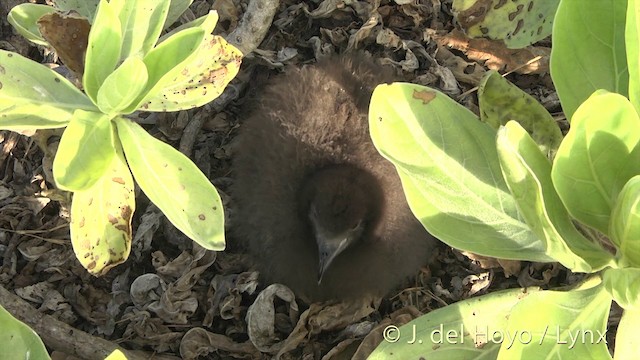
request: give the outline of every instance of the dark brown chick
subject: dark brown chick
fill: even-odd
[[[236,209],[232,226],[236,235],[247,240],[264,280],[285,284],[306,301],[344,300],[367,296],[381,297],[391,290],[404,278],[416,273],[421,266],[427,263],[434,241],[412,214],[407,204],[399,178],[393,166],[376,151],[369,136],[367,116],[369,98],[376,85],[391,80],[388,70],[375,64],[368,57],[361,54],[336,57],[312,66],[291,69],[281,76],[277,76],[255,102],[253,110],[241,126],[236,142],[233,169],[235,179],[231,191]]]

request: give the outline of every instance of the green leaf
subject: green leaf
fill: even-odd
[[[111,2],[115,9],[120,21],[123,37],[120,58],[125,59],[134,55],[144,57],[155,45],[163,28],[166,19],[170,4],[170,0],[139,0],[135,1],[119,0],[112,0]]]
[[[95,110],[94,106],[85,95],[66,79],[52,70],[34,62],[15,53],[0,50],[0,128],[10,130],[53,128],[65,127],[76,109]]]
[[[142,103],[141,107],[149,111],[174,111],[191,108],[203,105],[213,100],[222,92],[229,82],[238,73],[242,55],[237,49],[218,36],[210,35],[217,22],[217,13],[213,11],[207,15],[184,25],[179,28],[200,27],[206,35],[195,52],[178,66],[166,73],[149,92]],[[171,34],[168,38],[163,37],[163,43],[172,42],[175,35]]]
[[[636,268],[626,268],[616,269],[610,268],[605,271],[603,275],[603,282],[606,290],[620,306],[624,308],[624,309],[636,311],[640,310],[640,269]]]
[[[124,157],[122,149],[118,143],[105,172],[91,187],[81,191],[74,192],[71,209],[71,222],[70,226],[71,240],[75,254],[82,265],[92,274],[98,276],[105,275],[110,269],[126,260],[130,253],[132,238],[131,221],[135,208],[134,182]]]
[[[505,125],[509,120],[515,120],[530,134],[541,150],[548,158],[553,158],[562,140],[562,133],[549,112],[531,96],[524,92],[494,71],[490,71],[483,77],[478,90],[478,96],[481,120],[487,123],[497,130],[501,125]]]
[[[432,360],[473,359],[491,359],[497,357],[500,346],[500,342],[504,341],[505,333],[511,310],[515,305],[531,296],[540,293],[538,288],[529,288],[525,290],[521,289],[514,289],[499,291],[486,295],[458,302],[430,312],[398,328],[392,325],[386,328],[383,333],[384,339],[370,356],[368,360],[399,359],[418,359],[422,358]]]
[[[629,99],[638,113],[640,113],[640,21],[640,1],[636,0],[628,0],[625,31],[625,40],[626,52],[629,76]]]
[[[170,146],[152,137],[139,125],[123,118],[117,118],[116,122],[118,133],[124,149],[127,161],[135,179],[143,191],[154,204],[158,206],[172,223],[186,235],[205,248],[212,250],[223,250],[225,246],[224,233],[224,218],[221,200],[215,188],[190,159]]]
[[[498,153],[503,174],[509,188],[515,199],[520,212],[533,231],[546,243],[547,254],[574,272],[592,272],[600,270],[605,266],[612,263],[612,256],[602,248],[581,235],[574,226],[568,214],[554,188],[551,179],[551,164],[524,129],[516,121],[511,121],[498,131],[497,144]]]
[[[551,34],[554,15],[560,0],[544,0],[540,1],[524,0],[496,1],[474,0],[453,0],[453,10],[460,25],[467,35],[474,38],[485,37],[496,40],[503,40],[508,48],[522,48],[545,38]]]
[[[110,116],[104,114],[77,110],[68,125],[61,139],[53,164],[53,172],[55,181],[59,188],[69,191],[80,191],[91,187],[97,180],[101,178],[111,163],[115,152],[114,148],[113,129]]]
[[[28,326],[15,318],[0,305],[0,330],[0,359],[19,359],[42,360],[49,360],[50,358],[42,341],[36,333]]]
[[[607,320],[611,304],[611,298],[600,284],[590,289],[563,292],[557,291],[547,291],[537,292],[527,297],[515,305],[509,317],[509,321],[506,333],[521,334],[514,342],[503,341],[498,360],[507,359],[612,359],[607,350],[606,340]]]
[[[167,18],[164,24],[165,29],[170,26],[177,21],[180,17],[189,7],[192,4],[193,0],[172,0],[168,11]]]
[[[8,22],[12,25],[17,32],[28,40],[36,44],[44,46],[49,46],[48,42],[44,39],[40,33],[37,21],[44,15],[56,12],[55,8],[50,6],[37,4],[25,3],[13,7],[10,11],[7,18]]]
[[[620,193],[612,211],[610,230],[610,239],[615,244],[619,251],[623,264],[630,264],[634,266],[640,266],[640,176],[635,176],[629,180]]]
[[[369,122],[372,140],[379,152],[396,166],[409,204],[413,212],[429,232],[450,246],[483,255],[501,258],[537,261],[554,261],[545,252],[545,246],[519,215],[514,201],[501,174],[495,143],[496,132],[486,124],[480,122],[471,112],[436,90],[412,84],[395,83],[390,85],[380,85],[373,92],[369,114]]]
[[[68,11],[73,10],[77,12],[82,16],[88,19],[90,23],[93,23],[94,16],[96,13],[99,0],[55,0],[55,7],[63,11]]]
[[[625,19],[627,0],[594,1],[585,6],[584,0],[562,0],[555,17],[553,29],[553,44],[550,61],[551,75],[567,119],[573,122],[573,113],[595,90],[604,89],[627,96],[629,76],[627,66],[623,26]]]
[[[559,149],[553,165],[552,177],[555,188],[570,214],[578,220],[608,235],[611,211],[621,189],[629,179],[640,172],[640,120],[635,110],[628,100],[620,95],[601,90],[595,93],[576,110],[570,130]]]
[[[151,50],[147,56],[143,59],[148,71],[149,77],[146,88],[143,92],[146,98],[153,97],[160,93],[167,83],[172,83],[183,69],[186,64],[191,57],[198,49],[203,40],[205,33],[201,28],[196,27],[183,30],[177,33]],[[148,105],[140,99],[138,102],[138,109],[140,106],[144,110],[148,110]]]
[[[110,114],[125,114],[133,112],[135,109],[130,106],[141,94],[147,83],[148,76],[145,64],[139,56],[133,56],[126,59],[112,74],[108,76],[98,92],[97,101],[98,106],[103,113]]]
[[[121,58],[121,48],[124,35],[121,30],[121,25],[115,2],[108,2],[105,0],[101,0],[89,35],[87,51],[85,59],[85,70],[83,76],[83,84],[85,92],[93,102],[97,104],[97,97],[98,91],[107,78],[116,68]]]
[[[640,352],[640,343],[637,338],[640,331],[640,322],[637,321],[640,317],[640,310],[625,310],[621,318],[618,326],[616,335],[614,359],[618,360],[635,359]]]

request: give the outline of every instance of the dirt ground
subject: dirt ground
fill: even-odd
[[[74,358],[72,354],[87,354],[77,348],[98,346],[92,335],[131,350],[140,350],[157,358],[258,359],[278,356],[283,359],[320,359],[365,358],[381,339],[380,329],[391,322],[397,326],[425,313],[460,300],[498,290],[523,286],[559,287],[581,279],[558,264],[538,264],[523,262],[503,262],[464,255],[444,245],[438,249],[433,263],[416,274],[377,307],[364,303],[347,309],[341,304],[306,304],[297,299],[280,299],[277,292],[260,281],[237,239],[227,238],[228,250],[216,253],[202,250],[173,227],[141,192],[137,191],[137,208],[133,221],[135,240],[130,258],[99,279],[88,274],[76,260],[69,238],[69,194],[56,190],[50,173],[52,157],[43,153],[41,145],[54,150],[60,134],[53,132],[44,137],[28,137],[2,130],[0,134],[0,276],[1,303],[25,301],[24,316],[46,316],[49,331],[41,335],[56,358]],[[548,72],[549,39],[525,50],[509,52],[490,42],[470,42],[457,33],[451,11],[451,0],[411,1],[324,1],[282,1],[267,36],[256,51],[244,58],[241,72],[224,93],[224,99],[197,109],[175,113],[140,114],[146,128],[152,135],[186,152],[219,189],[228,214],[233,212],[233,200],[225,193],[233,179],[229,170],[234,151],[231,141],[243,122],[239,115],[248,97],[258,96],[264,83],[287,67],[313,63],[318,57],[351,49],[363,50],[393,66],[403,80],[440,89],[477,113],[476,85],[488,68],[513,72],[507,78],[538,99],[558,120],[561,127],[565,124]],[[32,45],[14,33],[5,16],[13,5],[26,1],[4,0],[0,4],[0,48],[13,51],[45,64],[57,60],[49,50]],[[213,6],[221,14],[217,31],[224,35],[234,29],[246,9],[246,0],[195,0],[189,15],[201,17]],[[275,310],[275,322],[269,332],[249,338],[247,324],[266,304]],[[536,71],[528,67],[532,54],[543,54]],[[45,341],[63,330],[68,342]],[[189,125],[196,119],[203,124],[194,134]]]

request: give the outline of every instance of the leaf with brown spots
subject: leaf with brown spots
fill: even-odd
[[[217,13],[211,12],[206,16],[184,26],[197,26],[203,29],[206,34],[195,51],[172,69],[170,69],[158,80],[140,105],[144,110],[153,111],[176,111],[204,105],[219,96],[227,85],[237,74],[240,66],[242,55],[239,50],[225,41],[222,37],[210,34],[215,26],[218,18]],[[161,45],[157,47],[158,51],[163,47],[170,50],[172,43],[181,39],[170,35],[168,39],[161,39]],[[145,58],[150,74],[154,74],[154,66],[149,59]],[[150,58],[155,54],[150,53]]]
[[[41,35],[53,47],[64,64],[71,70],[78,75],[82,75],[84,71],[84,59],[87,48],[89,34],[91,26],[87,19],[74,12],[70,12],[66,14],[56,12],[44,15],[37,21]]]
[[[560,0],[453,0],[453,10],[459,24],[469,37],[475,38],[484,37],[496,40],[503,40],[508,48],[521,48],[534,43],[545,38],[551,34],[554,15]]]
[[[497,130],[501,126],[512,120],[516,120],[530,134],[541,150],[549,159],[553,159],[562,140],[562,133],[552,117],[546,109],[531,96],[495,72],[491,71],[483,78],[478,91],[480,114],[481,120],[487,123]]]
[[[112,160],[110,167],[94,185],[86,190],[75,192],[71,208],[71,223],[70,227],[72,244],[76,256],[82,265],[92,274],[96,276],[104,275],[113,267],[125,261],[129,256],[132,238],[131,221],[135,208],[134,183],[123,154],[122,148],[117,145],[116,154]]]

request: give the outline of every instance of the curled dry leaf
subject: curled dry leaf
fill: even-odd
[[[406,306],[394,312],[384,319],[363,339],[355,353],[352,357],[352,360],[366,360],[368,357],[383,340],[384,329],[391,325],[399,327],[421,316],[422,314],[419,310],[412,306]]]
[[[522,262],[517,260],[511,260],[491,258],[468,252],[462,250],[462,254],[474,261],[478,263],[481,268],[486,269],[502,268],[506,277],[509,277],[513,275],[518,275],[521,271],[522,266]]]
[[[179,266],[184,263],[184,259],[188,259],[188,268],[184,269],[184,273],[174,282],[167,284],[164,279],[155,274],[144,274],[133,281],[131,288],[131,296],[134,303],[138,308],[151,311],[167,323],[176,324],[187,324],[190,317],[194,314],[198,307],[198,302],[192,289],[204,271],[210,267],[215,260],[215,253],[210,252],[193,256],[184,253],[176,259],[175,263],[170,263],[163,266],[164,270],[171,272],[172,265]]]
[[[548,286],[551,279],[557,276],[562,268],[558,263],[530,263],[519,273],[518,280],[519,285],[525,288],[535,286]]]
[[[140,223],[135,233],[133,241],[132,250],[134,255],[137,260],[141,259],[142,255],[151,249],[151,244],[154,236],[160,225],[160,221],[163,217],[162,213],[152,202],[140,218]]]
[[[276,297],[284,301],[289,304],[289,314],[297,314],[298,308],[294,294],[288,287],[278,284],[272,284],[260,293],[252,305],[248,309],[246,318],[247,322],[247,333],[251,341],[258,350],[265,353],[275,353],[282,348],[283,342],[276,336],[275,329],[275,312],[274,301]]]
[[[141,311],[133,308],[129,308],[121,319],[129,322],[122,336],[123,339],[128,339],[128,343],[138,347],[150,347],[155,351],[159,353],[178,350],[171,346],[177,343],[183,334],[180,332],[173,332],[169,327],[165,325],[163,320],[159,318],[153,318],[148,311]]]
[[[294,329],[283,343],[281,348],[276,357],[281,358],[293,350],[305,347],[305,345],[311,342],[310,335],[316,335],[324,331],[330,331],[344,328],[356,322],[374,312],[378,305],[377,300],[367,299],[361,299],[353,302],[335,303],[314,303],[301,315]]]
[[[203,324],[209,326],[212,324],[215,317],[219,317],[225,320],[240,319],[245,307],[241,305],[243,294],[251,295],[256,291],[258,284],[258,272],[245,272],[238,274],[220,275],[216,275],[211,282],[207,298],[208,308]]]
[[[196,359],[211,354],[216,354],[221,357],[220,351],[230,353],[237,358],[259,359],[265,357],[248,341],[243,343],[239,343],[223,335],[209,332],[201,328],[193,328],[186,333],[182,339],[180,345],[180,354],[184,360]]]
[[[130,293],[133,304],[139,309],[146,310],[148,303],[158,301],[161,295],[165,290],[167,285],[165,281],[156,274],[147,273],[136,278],[131,285]]]

